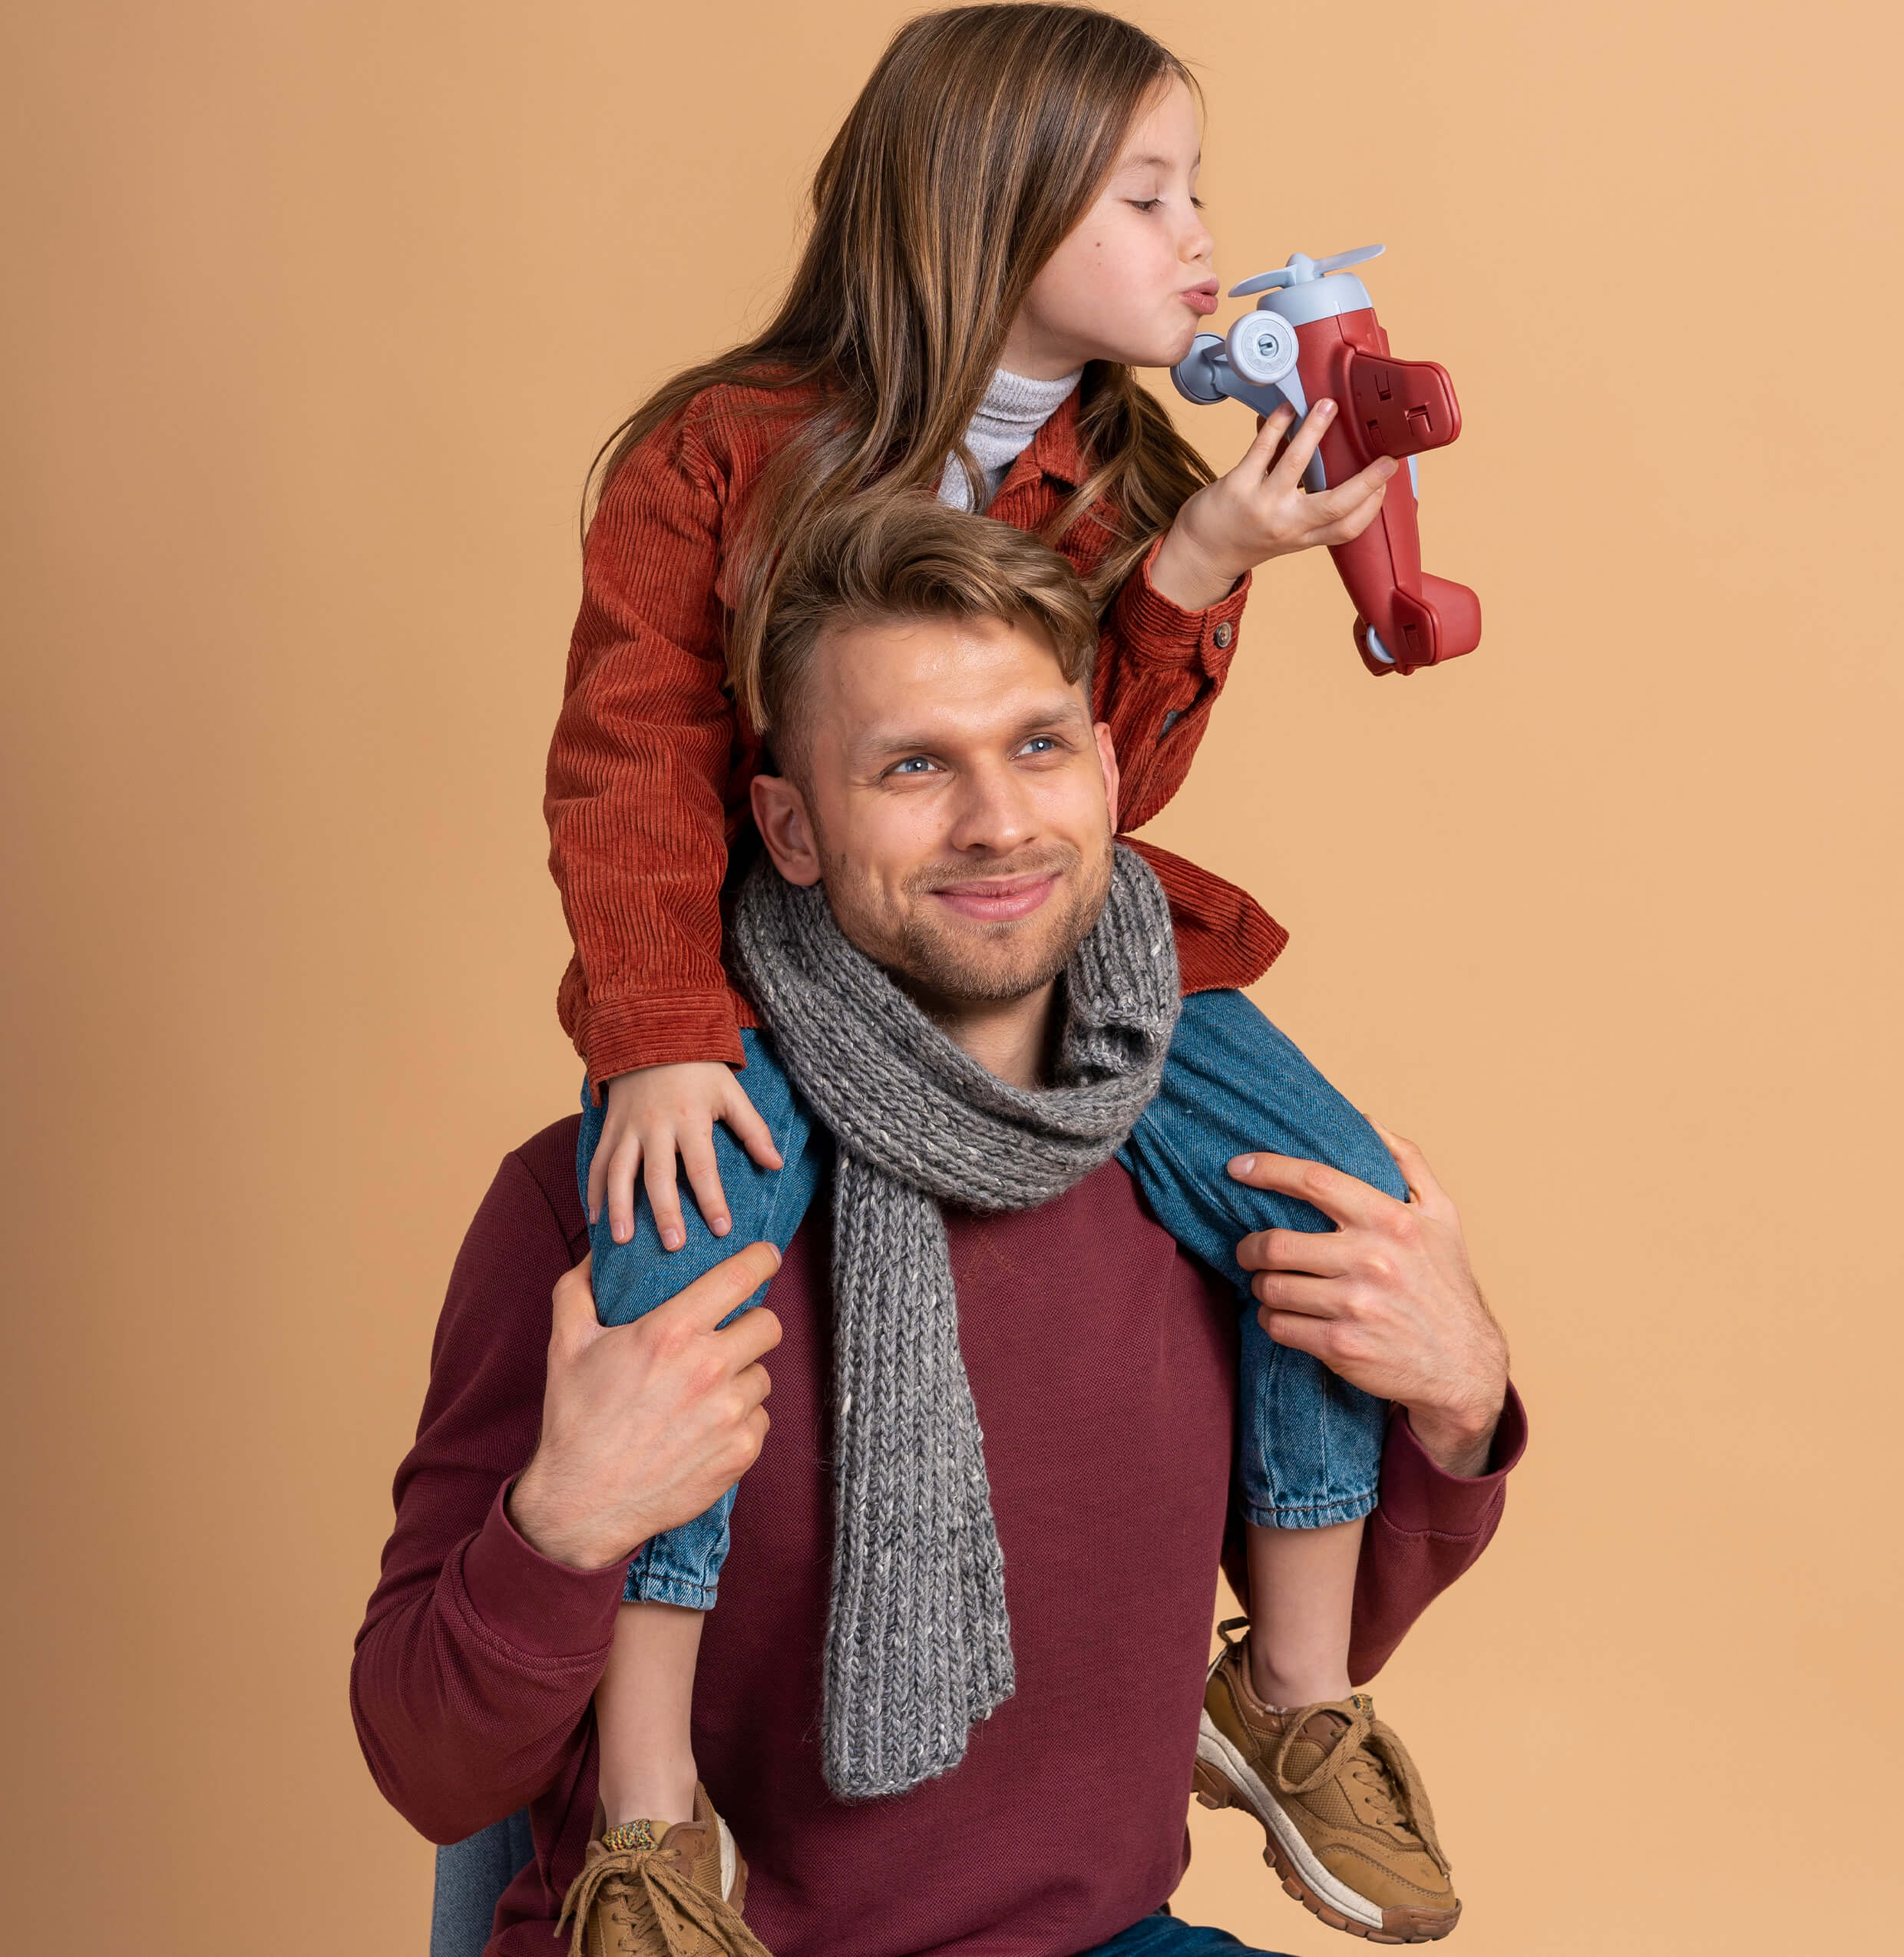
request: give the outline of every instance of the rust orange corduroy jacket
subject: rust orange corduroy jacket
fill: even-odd
[[[551,837],[550,863],[576,948],[559,991],[559,1015],[597,1085],[631,1068],[692,1059],[742,1062],[738,1028],[759,1023],[723,971],[721,891],[732,847],[752,829],[748,790],[762,746],[724,689],[728,554],[736,517],[772,451],[775,421],[744,410],[759,397],[716,387],[639,447],[613,477],[587,535],[583,599],[567,660],[564,699],[550,751],[544,808]],[[1145,565],[1129,577],[1106,613],[1094,676],[1094,710],[1112,729],[1119,762],[1122,824],[1138,828],[1162,808],[1183,782],[1235,650],[1248,579],[1215,607],[1188,613],[1154,590]],[[1283,947],[1286,934],[1246,894],[1172,853],[1136,842],[1162,880],[1171,904],[1185,992],[1246,985],[1261,975]],[[1083,478],[1075,394],[1043,426],[1004,480],[987,514],[1033,533],[1042,529]],[[1072,527],[1061,548],[1087,574],[1112,541],[1089,517]]]

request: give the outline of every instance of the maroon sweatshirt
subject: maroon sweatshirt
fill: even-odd
[[[828,1797],[819,1770],[820,1667],[831,1566],[828,1235],[818,1211],[797,1235],[769,1294],[785,1336],[770,1356],[772,1431],[739,1492],[719,1605],[706,1625],[695,1696],[694,1739],[701,1775],[749,1862],[749,1922],[778,1957],[1069,1957],[1159,1908],[1187,1863],[1185,1818],[1220,1554],[1240,1579],[1231,1503],[1238,1308],[1232,1294],[1149,1218],[1129,1175],[1113,1163],[1043,1208],[1004,1218],[947,1217],[965,1357],[983,1430],[1007,1581],[1018,1685],[953,1773],[894,1800],[846,1806]],[[428,1838],[450,1843],[528,1803],[537,1855],[504,1899],[489,1957],[554,1957],[553,1923],[593,1823],[597,1760],[590,1699],[609,1651],[623,1569],[575,1572],[544,1559],[514,1532],[504,1500],[537,1442],[553,1284],[587,1248],[573,1168],[577,1122],[570,1117],[506,1157],[461,1248],[439,1322],[418,1439],[396,1476],[396,1521],[357,1645],[352,1695],[362,1747],[385,1797]],[[1375,1673],[1421,1610],[1477,1557],[1495,1529],[1524,1425],[1512,1395],[1487,1476],[1462,1480],[1438,1470],[1397,1419],[1358,1575],[1351,1669],[1358,1681]]]

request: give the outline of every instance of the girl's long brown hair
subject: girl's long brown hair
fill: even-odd
[[[798,526],[876,481],[896,489],[935,489],[949,454],[979,480],[962,438],[994,372],[1007,332],[1033,279],[1095,200],[1136,116],[1171,80],[1195,84],[1178,59],[1133,25],[1090,8],[1037,3],[966,6],[921,16],[895,34],[821,162],[813,183],[813,226],[785,299],[760,335],[666,382],[604,443],[590,475],[603,490],[628,454],[709,388],[723,384],[800,394],[801,425],[765,473],[744,514],[728,669],[738,705],[756,727],[763,725],[759,673],[762,633],[785,543]],[[1092,362],[1081,382],[1079,438],[1092,469],[1046,533],[1053,542],[1094,507],[1116,540],[1089,582],[1100,607],[1211,471],[1126,366]]]

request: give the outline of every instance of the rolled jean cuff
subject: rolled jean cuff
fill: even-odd
[[[1378,1506],[1379,1490],[1334,1499],[1318,1505],[1304,1507],[1263,1507],[1244,1493],[1239,1503],[1247,1522],[1256,1527],[1284,1529],[1316,1529],[1353,1522],[1365,1518]]]
[[[730,1545],[729,1522],[736,1492],[730,1487],[702,1515],[643,1543],[630,1559],[623,1592],[623,1602],[664,1603],[704,1612],[714,1608],[720,1573]]]
[[[703,1612],[712,1610],[717,1598],[718,1582],[698,1583],[686,1578],[643,1569],[639,1562],[630,1564],[624,1586],[623,1602],[659,1602]]]

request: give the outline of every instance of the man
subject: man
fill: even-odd
[[[497,1908],[492,1957],[544,1952],[596,1828],[597,1741],[591,1711],[633,1551],[699,1514],[743,1475],[720,1606],[707,1618],[694,1693],[694,1757],[714,1805],[748,1846],[747,1923],[779,1957],[1186,1952],[1231,1942],[1158,1915],[1181,1876],[1216,1572],[1231,1525],[1237,1339],[1231,1294],[1151,1220],[1123,1169],[1107,1160],[1037,1207],[983,1216],[944,1208],[957,1357],[983,1436],[981,1535],[995,1531],[1008,1596],[1010,1688],[952,1770],[877,1803],[835,1800],[822,1774],[838,1611],[834,1474],[860,1471],[834,1387],[856,1334],[835,1321],[835,1245],[817,1212],[786,1248],[751,1245],[635,1324],[602,1328],[588,1291],[570,1121],[507,1157],[464,1242],[440,1324],[418,1442],[398,1473],[397,1522],[359,1641],[352,1693],[365,1754],[387,1797],[428,1836],[450,1843],[529,1805],[535,1852]],[[862,581],[856,601],[820,620],[802,670],[784,676],[782,775],[755,785],[757,825],[786,891],[824,889],[823,926],[894,980],[949,1042],[1009,1089],[1035,1090],[1074,1029],[1078,973],[1057,979],[1112,891],[1116,759],[1089,716],[1088,680],[1008,599],[925,615]],[[1416,1151],[1397,1142],[1408,1204],[1317,1165],[1258,1154],[1235,1171],[1255,1185],[1306,1198],[1337,1224],[1324,1257],[1274,1231],[1242,1245],[1271,1335],[1396,1405],[1356,1585],[1350,1672],[1370,1677],[1424,1606],[1486,1546],[1522,1432],[1501,1340],[1469,1276],[1456,1215]],[[920,505],[921,548],[949,521],[1004,555],[1042,548],[1016,532]],[[771,1274],[766,1306],[722,1323]],[[888,548],[893,591],[904,582],[904,551]],[[669,1879],[696,1879],[685,1848]],[[911,520],[888,511],[888,545]]]

